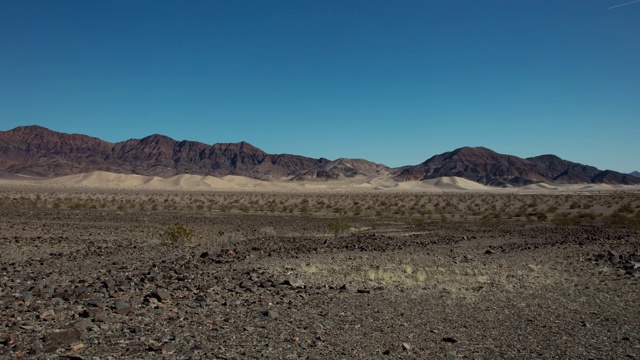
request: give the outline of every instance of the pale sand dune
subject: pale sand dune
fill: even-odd
[[[441,177],[439,178],[431,179],[420,181],[414,181],[402,182],[397,184],[397,189],[404,191],[438,192],[465,191],[498,191],[501,189],[486,186],[463,178],[455,177]]]
[[[439,177],[441,178],[427,180],[423,181],[425,182],[439,188],[466,190],[491,190],[491,188],[473,181],[467,179],[456,177]]]
[[[541,183],[515,188],[499,188],[487,186],[460,177],[444,177],[420,181],[397,182],[389,176],[373,177],[358,177],[332,181],[290,181],[270,182],[239,176],[228,175],[221,178],[209,176],[182,174],[169,178],[154,177],[130,174],[119,174],[99,171],[74,175],[50,179],[0,179],[0,185],[11,186],[36,186],[58,188],[81,188],[127,190],[207,191],[312,191],[316,192],[329,191],[388,191],[431,192],[506,192],[543,193],[566,192],[593,192],[623,190],[628,191],[640,191],[640,186],[633,186],[598,184],[551,185]]]
[[[558,186],[554,186],[544,183],[536,183],[538,184],[533,184],[524,186],[519,188],[523,191],[545,191],[558,190]]]

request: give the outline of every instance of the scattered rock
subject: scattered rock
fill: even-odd
[[[85,347],[84,343],[73,343],[75,344],[71,344],[70,349],[73,351],[78,351],[84,348]]]
[[[349,284],[343,284],[339,289],[340,291],[345,292],[353,292],[355,291],[353,287]]]
[[[90,320],[86,318],[83,318],[83,319],[76,321],[73,325],[73,327],[81,331],[86,330],[92,327],[93,327],[93,322]]]
[[[263,317],[264,316],[270,319],[274,320],[278,318],[279,317],[279,313],[277,311],[273,310],[268,310],[263,313]]]
[[[69,354],[64,356],[70,360],[84,360],[84,357],[81,356],[77,354]]]
[[[115,302],[114,306],[114,310],[119,314],[127,314],[133,311],[132,305],[127,302],[120,300],[119,300]]]
[[[44,320],[52,318],[56,315],[55,314],[54,310],[50,309],[48,309],[41,312],[40,311],[39,318],[42,320]]]
[[[45,333],[43,337],[46,342],[52,342],[58,344],[68,344],[76,342],[80,340],[82,335],[81,335],[80,331],[72,327],[71,329],[46,333]]]
[[[305,286],[304,282],[303,282],[299,279],[295,278],[291,278],[286,280],[281,284],[290,286],[294,288],[304,288]]]
[[[102,299],[98,299],[94,298],[93,299],[89,299],[84,302],[85,306],[92,307],[100,307],[104,306],[104,302]]]
[[[146,296],[149,298],[153,298],[160,302],[164,302],[168,301],[170,297],[169,293],[165,291],[157,290]]]

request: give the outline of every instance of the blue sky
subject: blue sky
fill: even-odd
[[[289,153],[334,159],[340,157],[364,158],[391,166],[420,163],[432,155],[464,146],[484,146],[499,152],[525,157],[552,153],[569,160],[625,172],[640,169],[640,2],[613,8],[630,0],[494,0],[245,1],[29,0],[0,0],[0,131],[34,123],[62,132],[86,134],[114,142],[160,133],[178,140],[188,139],[209,143],[246,141],[270,153]]]

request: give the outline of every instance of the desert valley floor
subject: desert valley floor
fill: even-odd
[[[640,193],[637,188],[580,192],[384,191],[293,191],[191,191],[57,187],[2,183],[0,193],[0,358],[133,359],[226,359],[249,358],[296,359],[498,359],[640,359]]]

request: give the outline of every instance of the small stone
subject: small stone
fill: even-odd
[[[116,310],[121,309],[127,308],[131,306],[130,304],[124,301],[120,300],[119,300],[115,302],[114,307]]]
[[[354,292],[354,290],[352,286],[348,284],[343,284],[339,289],[340,291],[345,292]]]
[[[299,279],[295,278],[291,278],[286,280],[283,282],[283,285],[287,285],[296,288],[304,288],[305,286],[304,282],[303,282]]]
[[[70,346],[70,349],[73,351],[77,351],[82,349],[86,346],[83,343],[79,342],[80,343],[75,343]]]
[[[441,340],[444,342],[449,343],[457,343],[458,341],[458,340],[452,337],[445,337]]]
[[[279,316],[278,312],[274,310],[270,310],[263,313],[263,316],[267,317],[270,319],[274,320],[278,318]]]
[[[172,343],[168,343],[161,346],[160,351],[163,354],[173,354],[175,350],[175,345],[171,344]]]
[[[412,349],[412,345],[410,343],[404,342],[402,344],[402,349],[403,347],[404,351],[410,351]]]
[[[251,281],[247,280],[243,280],[239,285],[239,287],[245,289],[249,289],[253,287],[253,283]]]
[[[93,317],[93,318],[95,322],[103,322],[103,323],[107,321],[107,315],[105,312],[101,311],[98,312],[97,311]]]
[[[85,301],[84,304],[89,307],[100,307],[104,306],[104,303],[102,299],[89,299]]]
[[[121,300],[117,300],[114,305],[114,309],[117,313],[122,315],[127,314],[131,312],[133,312],[133,307],[127,302]]]
[[[43,311],[39,314],[39,318],[42,320],[53,318],[55,315],[55,314],[54,310],[50,309],[48,309]]]
[[[81,339],[81,334],[79,330],[74,328],[70,329],[61,331],[51,332],[44,334],[44,340],[47,342],[52,342],[62,344],[64,344],[76,342]]]
[[[81,356],[77,354],[70,354],[66,355],[66,358],[70,360],[83,360],[85,359]],[[83,346],[84,348],[84,345]]]
[[[86,318],[79,320],[74,323],[73,326],[75,328],[82,331],[82,330],[86,330],[92,327],[93,325],[92,321]]]
[[[490,254],[494,254],[495,253],[492,249],[488,249],[483,253],[490,255]]]
[[[158,301],[161,302],[165,302],[169,300],[170,296],[168,292],[159,290],[151,293],[148,297],[150,297],[154,298]]]
[[[156,298],[150,297],[145,298],[146,301],[144,302],[148,303],[149,306],[153,308],[157,308],[159,303],[159,302]]]

